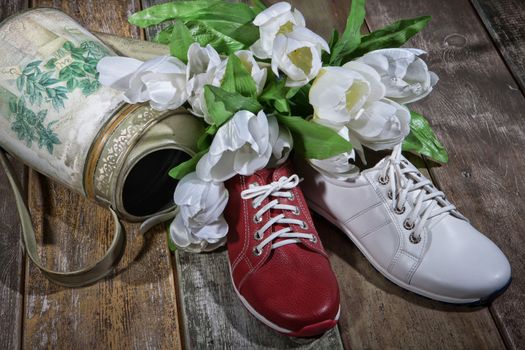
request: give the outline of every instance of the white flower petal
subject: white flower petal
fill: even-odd
[[[100,73],[99,80],[102,85],[109,86],[118,90],[126,90],[129,86],[129,80],[131,76],[143,63],[142,61],[133,58],[113,56],[107,56],[102,58],[97,65],[97,71]]]
[[[408,103],[416,101],[428,95],[437,81],[437,76],[433,73],[428,71],[427,65],[419,56],[425,54],[425,51],[416,49],[394,48],[392,49],[383,49],[370,52],[361,57],[357,60],[370,66],[378,72],[382,81],[386,88],[385,96],[400,103]]]
[[[262,26],[266,24],[271,20],[287,12],[291,11],[291,5],[287,2],[279,2],[274,4],[258,14],[254,19],[253,24],[257,26]]]

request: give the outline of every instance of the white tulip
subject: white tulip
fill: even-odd
[[[406,104],[421,99],[429,94],[438,80],[438,76],[434,73],[429,71],[427,65],[419,56],[427,53],[423,50],[415,49],[394,48],[392,49],[383,49],[370,52],[361,57],[357,60],[374,68],[381,75],[381,80],[386,87],[386,97],[399,103]]]
[[[174,220],[170,226],[170,236],[172,240],[177,246],[183,250],[195,252],[206,251],[212,250],[224,244],[226,235],[228,231],[228,225],[223,216],[223,212],[227,204],[228,198],[228,193],[223,183],[206,182],[199,179],[195,173],[191,173],[182,178],[175,191],[174,200],[178,208],[177,214]]]
[[[297,27],[291,32],[285,35],[281,34],[277,35],[274,41],[272,59],[271,63],[273,72],[278,76],[280,70],[287,75],[286,86],[291,87],[298,87],[303,86],[317,76],[322,66],[321,55],[323,50],[329,52],[329,48],[327,42],[322,38],[308,29],[303,27]]]
[[[101,59],[96,68],[100,74],[99,79],[102,85],[109,86],[123,92],[123,100],[129,103],[139,103],[149,101],[151,106],[155,109],[160,110],[176,109],[186,102],[188,95],[186,89],[186,65],[175,57],[167,56],[161,56],[145,62],[131,58],[123,57],[108,56]]]
[[[194,43],[189,47],[188,54],[187,79],[187,85],[188,101],[191,106],[191,112],[195,115],[204,118],[207,123],[212,124],[212,120],[207,111],[204,95],[204,85],[220,86],[225,70],[225,61],[221,61],[220,56],[212,46],[201,47],[198,43]]]
[[[240,60],[244,66],[251,75],[256,84],[257,90],[257,95],[261,94],[265,85],[267,77],[267,68],[260,68],[254,57],[252,52],[247,50],[241,50],[234,53]]]
[[[291,10],[291,5],[286,2],[280,2],[271,6],[257,15],[253,22],[253,24],[259,27],[260,39],[255,42],[250,49],[254,52],[256,56],[262,59],[272,58],[272,53],[274,41],[277,35],[290,33],[296,26],[303,27],[305,26],[305,21],[303,16],[297,9]]]
[[[385,89],[384,85],[380,81],[379,75],[372,69],[366,65],[353,62],[352,65],[347,65],[344,67],[326,67],[322,69],[312,85],[309,94],[309,100],[314,109],[314,121],[339,130],[353,119],[357,118],[362,111],[366,103],[378,100],[383,97]]]
[[[347,125],[349,130],[350,140],[363,159],[361,144],[375,151],[382,150],[391,149],[402,141],[410,133],[410,112],[406,107],[388,99],[381,99],[383,100],[373,102],[366,106],[366,107],[359,117],[350,121]]]
[[[256,171],[265,167],[272,156],[272,147],[270,141],[270,130],[267,117],[262,110],[256,115],[248,111],[243,110],[236,113],[230,120],[220,127],[215,136],[208,152],[199,161],[196,168],[197,175],[202,179],[206,181],[225,181],[237,174],[246,175],[251,175]],[[276,134],[278,129],[271,132]]]

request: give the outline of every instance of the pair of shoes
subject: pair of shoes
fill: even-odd
[[[296,161],[298,173],[305,181],[301,184],[305,198],[298,185],[300,180],[289,162],[277,169],[264,169],[251,176],[238,176],[225,183],[231,196],[224,215],[231,226],[227,241],[230,269],[234,287],[242,303],[255,317],[278,332],[294,337],[311,337],[325,332],[336,325],[340,311],[340,304],[338,284],[320,240],[305,202],[306,197],[309,207],[332,223],[347,235],[376,269],[388,279],[402,288],[435,300],[457,304],[479,304],[487,302],[503,291],[510,282],[511,272],[509,262],[499,248],[470,224],[432,183],[401,155],[401,148],[397,145],[392,154],[358,175],[345,177],[335,177],[306,162]]]

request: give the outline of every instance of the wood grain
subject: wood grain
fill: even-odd
[[[343,349],[338,330],[334,329],[319,339],[301,344],[288,337],[278,334],[254,318],[245,308],[240,301],[233,288],[229,271],[226,251],[207,254],[196,254],[177,252],[176,257],[180,287],[181,310],[185,327],[185,344],[188,349],[284,349],[288,348],[307,349]]]
[[[21,228],[15,204],[15,200],[5,173],[0,168],[0,288],[0,348],[8,350],[19,349],[21,345],[23,308],[24,284],[23,274],[24,264],[24,256],[20,236]],[[26,1],[12,0],[3,0],[0,4],[0,22],[9,16],[25,9],[29,6]],[[24,167],[15,161],[15,170],[20,174],[19,181],[26,188],[26,179]]]
[[[79,289],[66,289],[49,283],[32,264],[28,264],[26,278],[26,294],[23,347],[27,349],[53,348],[58,349],[93,349],[124,348],[143,349],[147,348],[176,349],[181,348],[179,333],[173,271],[164,233],[159,229],[143,238],[135,225],[126,225],[128,244],[125,255],[114,276],[91,286]],[[110,215],[103,209],[32,171],[29,182],[29,202],[42,247],[41,256],[47,265],[61,270],[72,269],[94,261],[103,254],[110,243],[112,228]],[[126,15],[139,9],[138,4],[132,1],[34,1],[33,6],[54,6],[65,10],[89,29],[140,38],[140,32],[126,23]]]
[[[369,25],[374,29],[401,17],[411,17],[427,14],[434,16],[430,26],[414,40],[412,45],[427,50],[431,67],[440,77],[440,83],[430,97],[414,105],[414,109],[428,116],[438,135],[450,153],[450,162],[444,167],[432,169],[433,176],[438,180],[448,196],[471,221],[478,228],[499,245],[509,258],[513,269],[513,282],[508,290],[492,304],[491,311],[509,348],[522,348],[525,343],[525,265],[524,204],[525,183],[523,176],[525,165],[523,154],[525,147],[525,120],[523,116],[525,101],[514,80],[492,43],[470,3],[465,0],[438,2],[406,1],[402,7],[395,0],[370,0],[367,4]]]
[[[525,94],[525,47],[524,43],[525,39],[525,2],[521,0],[501,0],[497,1],[487,0],[471,0],[471,1],[489,32],[496,45],[521,88]]]

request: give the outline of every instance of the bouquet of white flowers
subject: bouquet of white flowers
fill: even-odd
[[[324,171],[335,173],[348,172],[356,152],[364,162],[363,146],[376,150],[389,149],[402,142],[404,150],[424,155],[441,163],[447,162],[447,155],[422,115],[410,111],[405,105],[429,95],[438,79],[421,57],[426,53],[418,49],[400,47],[428,24],[429,16],[399,21],[366,35],[360,33],[365,14],[364,0],[353,0],[345,31],[341,35],[335,30],[329,42],[308,29],[301,13],[285,1],[267,8],[257,0],[252,5],[215,0],[173,2],[151,7],[133,15],[129,22],[143,28],[175,20],[158,34],[154,41],[171,46],[171,56],[159,57],[146,62],[124,57],[106,57],[97,65],[101,83],[123,91],[123,100],[132,103],[149,102],[153,108],[161,110],[174,109],[184,106],[197,118],[202,118],[208,126],[198,141],[199,152],[190,160],[172,169],[170,175],[180,181],[174,197],[179,210],[171,226],[171,238],[178,247],[195,251],[209,250],[221,245],[229,227],[222,216],[229,194],[222,183],[238,174],[249,175],[262,168],[279,165],[286,161],[292,149]]]

